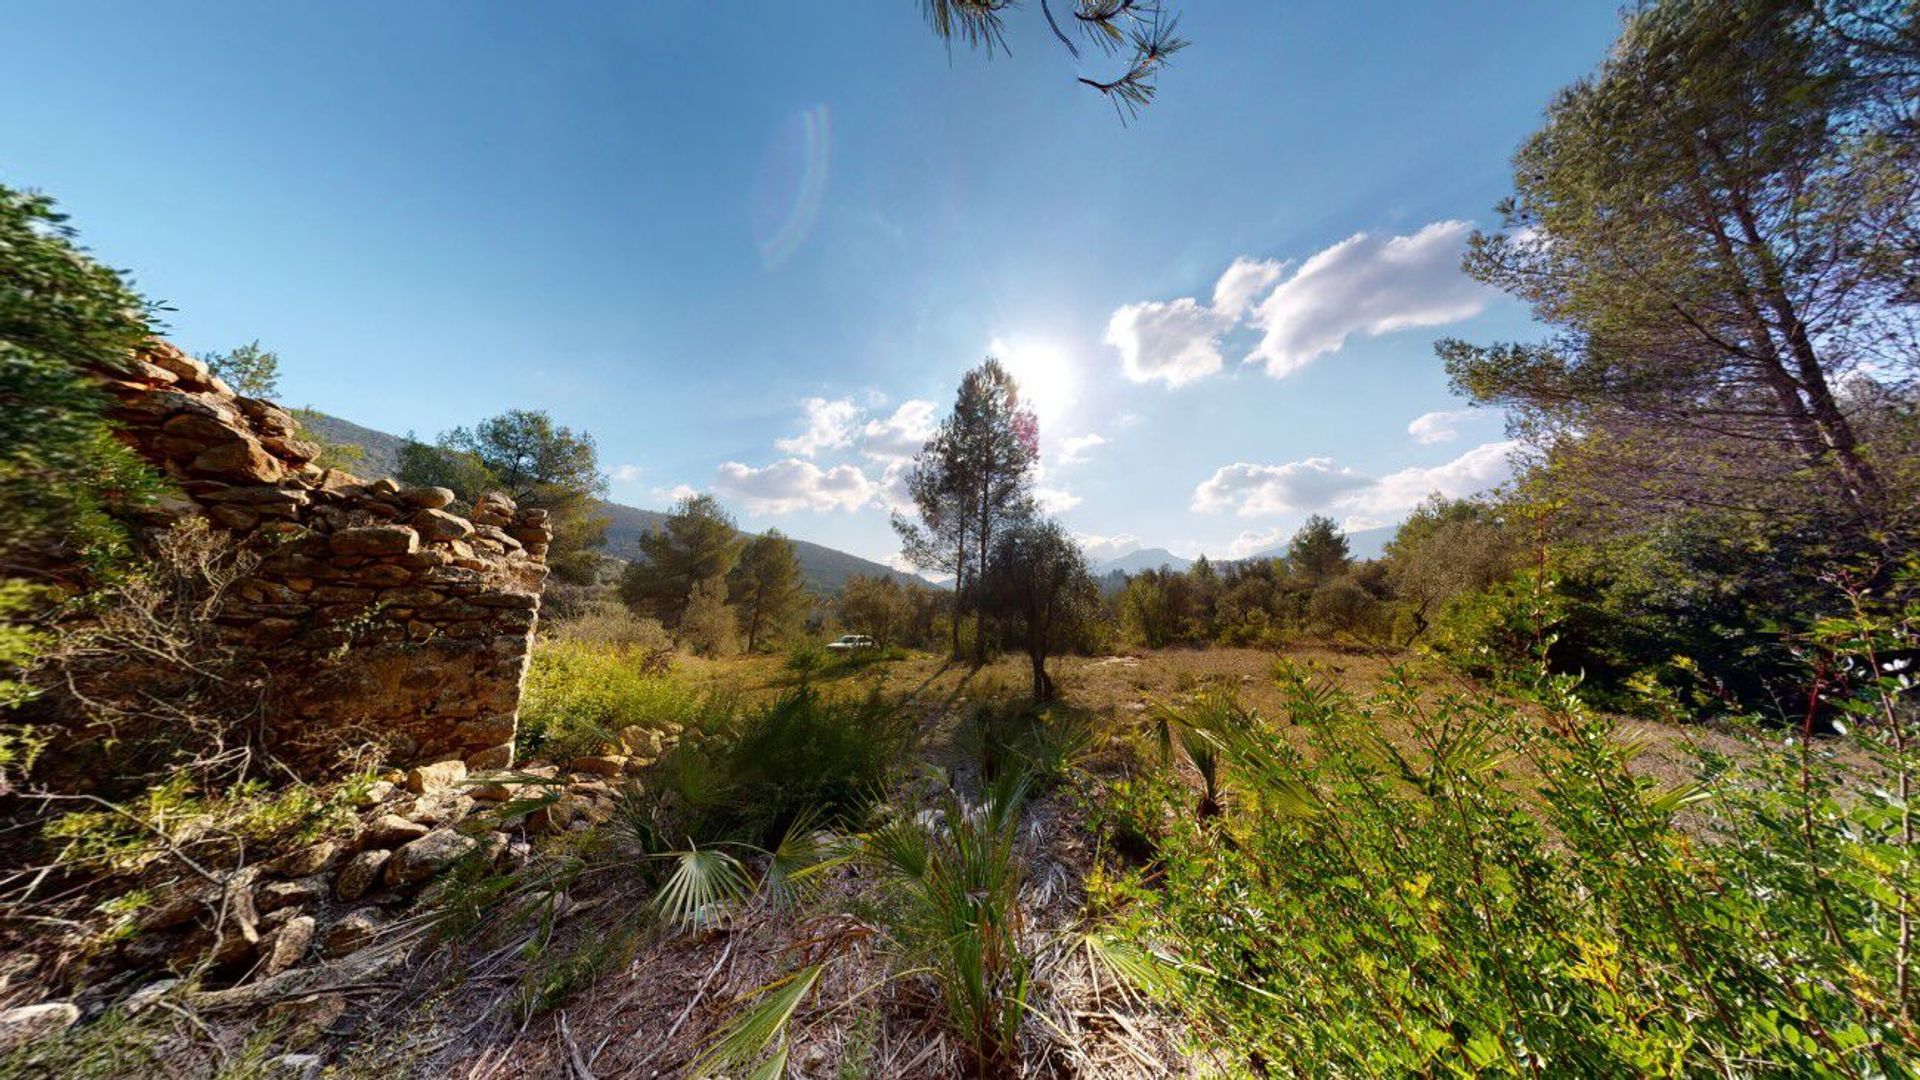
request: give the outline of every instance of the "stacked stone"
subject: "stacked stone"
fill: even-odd
[[[403,489],[390,478],[369,482],[313,463],[319,448],[299,438],[295,419],[269,402],[237,395],[202,364],[165,342],[153,342],[124,368],[100,374],[116,400],[112,413],[122,439],[169,475],[185,498],[161,509],[168,516],[197,512],[263,552],[253,576],[237,583],[216,619],[231,642],[254,651],[274,677],[268,721],[293,753],[324,756],[344,742],[378,738],[402,762],[457,759],[480,769],[511,765],[519,696],[537,617],[551,531],[546,510],[519,508],[503,494],[482,496],[467,519],[447,511],[455,494],[438,487]]]

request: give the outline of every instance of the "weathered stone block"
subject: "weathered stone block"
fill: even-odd
[[[408,554],[419,549],[420,535],[409,527],[398,525],[379,525],[344,529],[333,534],[330,541],[330,548],[336,555],[355,556],[384,556]]]

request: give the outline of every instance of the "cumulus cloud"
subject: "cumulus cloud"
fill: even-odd
[[[936,413],[937,407],[932,401],[913,399],[901,403],[889,417],[868,420],[861,429],[861,453],[877,460],[908,458],[919,452],[937,428]]]
[[[1368,477],[1327,457],[1316,457],[1280,465],[1237,463],[1217,469],[1213,475],[1196,487],[1191,505],[1194,511],[1207,512],[1231,509],[1243,517],[1321,508],[1372,483]]]
[[[1178,387],[1218,372],[1223,365],[1218,338],[1233,323],[1189,297],[1167,302],[1148,302],[1125,305],[1112,313],[1103,340],[1120,352],[1124,374],[1134,382],[1164,381],[1169,387]]]
[[[846,464],[823,470],[812,462],[796,458],[789,458],[761,468],[754,468],[738,462],[725,462],[716,471],[713,488],[719,494],[737,500],[752,513],[776,515],[805,510],[857,510],[874,497],[875,486],[858,467]]]
[[[1129,534],[1106,536],[1074,532],[1073,537],[1091,562],[1097,563],[1109,560],[1140,550],[1143,544],[1139,537]]]
[[[1065,465],[1086,460],[1093,450],[1108,443],[1106,438],[1096,433],[1089,433],[1084,435],[1074,436],[1062,440],[1060,462]]]
[[[1494,488],[1508,480],[1513,472],[1512,457],[1520,445],[1517,441],[1504,440],[1480,445],[1441,465],[1429,467],[1410,467],[1385,476],[1354,497],[1343,502],[1341,508],[1351,512],[1346,526],[1352,530],[1377,527],[1396,521],[1435,491],[1448,498],[1461,498]]]
[[[1512,476],[1511,457],[1520,445],[1512,440],[1483,444],[1437,466],[1409,467],[1375,479],[1323,456],[1279,465],[1232,464],[1219,469],[1195,489],[1191,508],[1203,512],[1232,510],[1241,517],[1305,511],[1334,511],[1349,514],[1344,524],[1349,531],[1376,527],[1395,522],[1433,492],[1456,499],[1494,488]],[[1235,541],[1234,551],[1261,549],[1250,545],[1273,546],[1271,533],[1249,532]]]
[[[644,472],[644,468],[636,464],[618,464],[611,469],[609,474],[612,480],[620,482],[628,482],[638,479]]]
[[[1452,440],[1458,437],[1458,426],[1472,415],[1468,410],[1428,412],[1411,421],[1407,429],[1417,442],[1428,445]]]
[[[915,515],[918,511],[906,484],[910,461],[904,458],[898,458],[889,462],[876,486],[874,501],[889,513],[898,513],[909,516]]]
[[[700,494],[698,490],[691,486],[683,483],[666,488],[655,488],[652,493],[655,499],[663,503],[674,504]]]
[[[1462,220],[1431,223],[1409,236],[1382,236],[1362,232],[1313,255],[1254,308],[1248,318],[1264,334],[1246,361],[1263,363],[1268,374],[1282,378],[1322,355],[1338,351],[1352,334],[1379,335],[1406,328],[1443,325],[1473,316],[1484,308],[1489,293],[1460,270],[1460,262],[1472,225]]]
[[[1287,263],[1271,260],[1258,260],[1242,256],[1235,260],[1216,282],[1213,297],[1212,309],[1220,317],[1231,322],[1243,317],[1258,298],[1279,281],[1287,268]]]
[[[811,396],[801,402],[806,422],[805,429],[797,436],[776,440],[775,447],[784,452],[811,458],[822,450],[848,447],[853,441],[855,425],[861,413],[860,406],[850,399],[844,398],[831,400]]]
[[[1288,543],[1292,537],[1294,530],[1277,527],[1263,530],[1251,530],[1240,532],[1229,545],[1228,554],[1230,558],[1241,559],[1277,548]]]
[[[1040,509],[1048,513],[1061,513],[1078,505],[1083,501],[1080,497],[1060,488],[1035,486],[1032,491],[1033,498]]]
[[[1210,305],[1191,298],[1133,303],[1114,310],[1104,340],[1120,352],[1124,374],[1135,382],[1162,381],[1175,388],[1222,370],[1222,337],[1238,327],[1250,326],[1261,334],[1245,362],[1259,362],[1276,378],[1286,376],[1320,356],[1338,351],[1353,334],[1379,335],[1406,328],[1442,325],[1472,316],[1484,308],[1489,292],[1460,271],[1460,262],[1472,225],[1452,220],[1433,223],[1405,237],[1358,233],[1297,264],[1239,256],[1216,280]]]

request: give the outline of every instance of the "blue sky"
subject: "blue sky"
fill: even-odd
[[[1533,333],[1517,304],[1476,290],[1456,272],[1459,243],[1507,189],[1507,159],[1558,87],[1592,69],[1618,28],[1612,2],[1363,3],[1196,0],[1181,7],[1190,47],[1161,79],[1160,98],[1130,127],[1082,87],[1033,5],[1009,15],[1010,57],[944,51],[909,0],[802,4],[416,2],[401,4],[40,3],[9,12],[9,78],[0,81],[0,180],[58,196],[94,250],[173,306],[172,338],[193,352],[259,339],[283,355],[283,398],[382,429],[428,435],[512,407],[541,408],[597,437],[617,501],[662,508],[676,489],[715,491],[751,529],[768,526],[883,560],[897,551],[886,522],[902,451],[949,403],[960,372],[994,348],[1015,366],[1042,414],[1045,497],[1098,557],[1140,545],[1232,555],[1279,542],[1312,510],[1361,527],[1393,520],[1430,487],[1461,493],[1503,476],[1502,421],[1451,398],[1430,343],[1443,334],[1487,340]]]

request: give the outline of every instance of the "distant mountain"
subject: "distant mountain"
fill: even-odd
[[[827,595],[838,594],[849,578],[856,576],[887,576],[905,583],[927,585],[931,583],[876,562],[808,541],[792,538],[804,581],[814,591]],[[399,452],[406,439],[321,413],[304,410],[299,416],[308,429],[329,442],[358,445],[365,454],[364,461],[350,470],[371,479],[396,472]],[[604,501],[598,507],[610,521],[602,551],[615,558],[630,559],[636,554],[639,536],[660,529],[668,514]]]
[[[1149,548],[1135,551],[1101,562],[1092,568],[1094,575],[1099,577],[1118,572],[1131,575],[1146,571],[1167,568],[1184,572],[1193,562],[1163,548]]]

